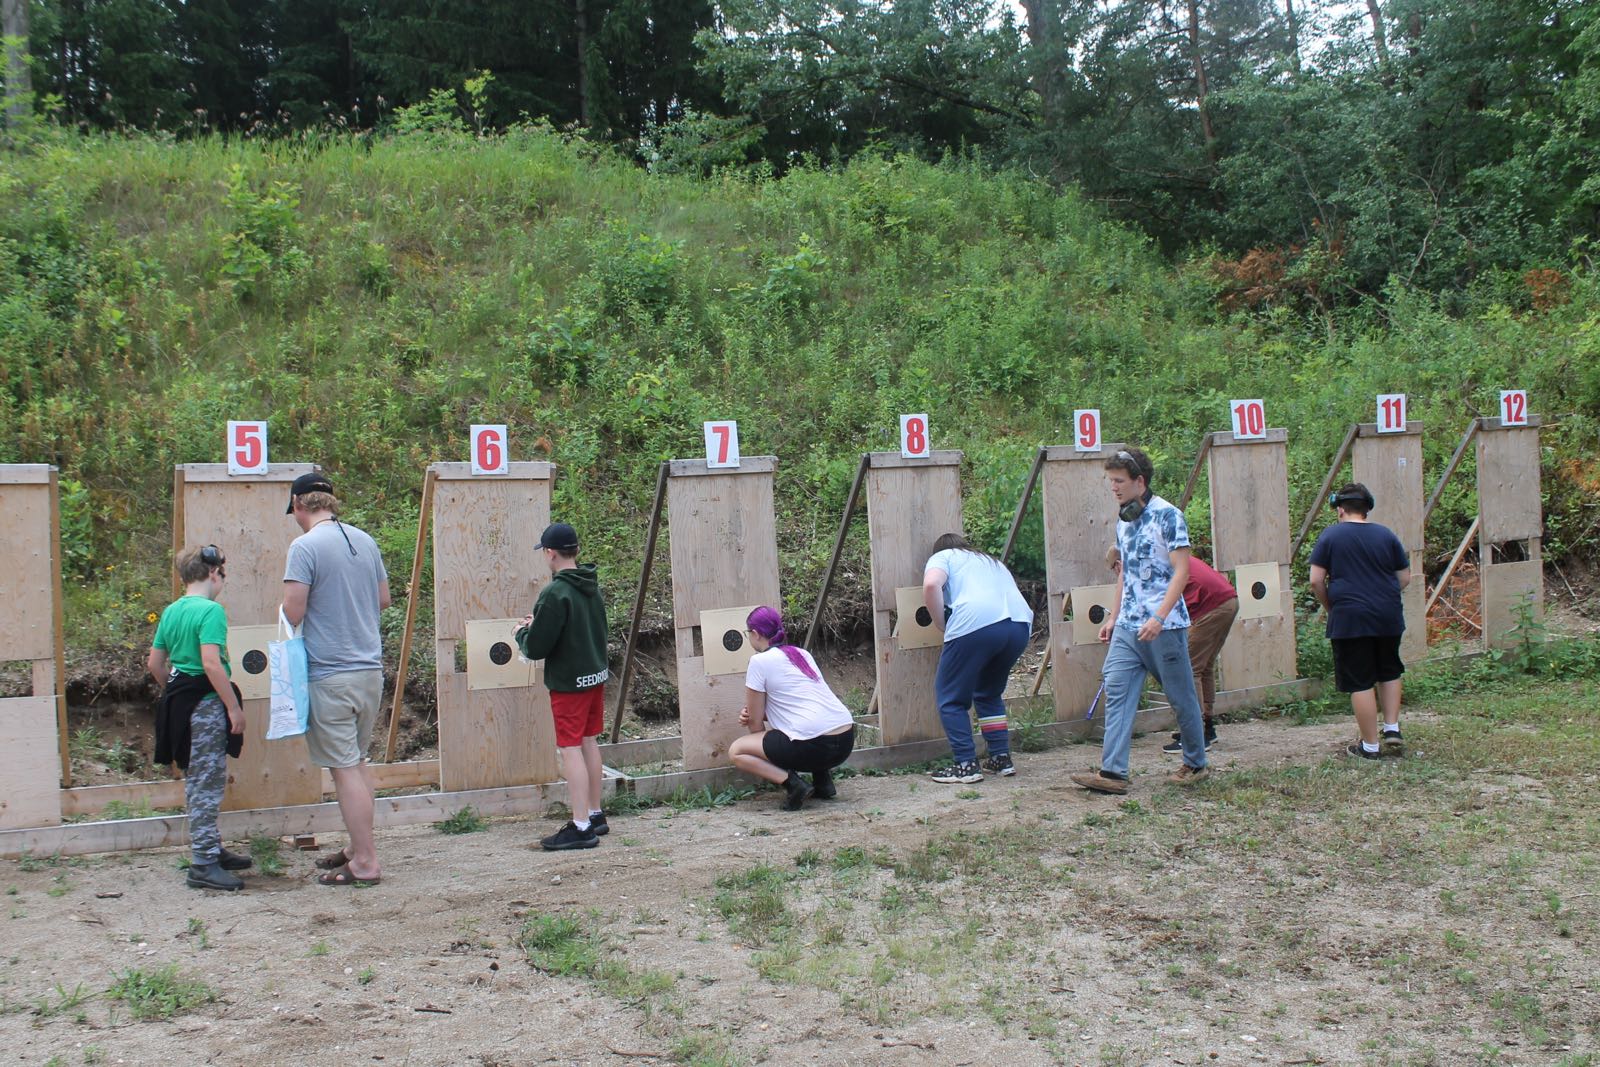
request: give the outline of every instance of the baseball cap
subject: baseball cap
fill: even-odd
[[[312,492],[322,492],[330,494],[334,492],[332,484],[324,474],[317,472],[303,474],[296,478],[291,487],[289,505],[286,509],[286,514],[293,514],[293,500],[300,495]]]
[[[555,523],[548,526],[543,532],[540,539],[540,547],[546,549],[572,551],[578,549],[578,538],[575,530],[571,525],[564,523]]]

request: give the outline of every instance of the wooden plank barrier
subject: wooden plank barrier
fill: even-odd
[[[1089,617],[1094,605],[1069,603],[1073,592],[1116,583],[1116,575],[1106,564],[1107,549],[1116,542],[1117,506],[1107,484],[1103,461],[1126,445],[1106,444],[1101,452],[1078,452],[1073,445],[1047,447],[1042,475],[1051,679],[1056,721],[1083,720],[1099,689],[1107,646],[1098,641],[1098,622]],[[1073,621],[1079,622],[1079,636],[1084,636],[1082,623],[1095,627],[1096,635],[1092,641],[1075,640]]]
[[[1531,622],[1543,619],[1542,520],[1539,418],[1529,414],[1526,425],[1507,426],[1498,418],[1481,418],[1476,438],[1479,509],[1479,558],[1484,642],[1487,648],[1507,647],[1517,642],[1515,632],[1525,605],[1531,606]],[[1507,554],[1523,558],[1505,560]]]
[[[1427,653],[1425,605],[1426,593],[1423,516],[1425,491],[1422,454],[1423,425],[1408,419],[1405,429],[1380,434],[1376,423],[1359,424],[1352,447],[1352,480],[1367,485],[1377,503],[1369,518],[1391,529],[1408,551],[1413,578],[1401,595],[1406,627],[1401,646],[1402,659],[1407,663],[1419,663]],[[1323,499],[1322,507],[1330,517],[1334,514]]]

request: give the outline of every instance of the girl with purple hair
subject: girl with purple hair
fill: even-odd
[[[728,751],[736,768],[782,787],[785,791],[784,810],[799,810],[808,798],[832,799],[837,793],[830,773],[852,754],[856,727],[850,712],[822,679],[810,652],[788,643],[780,613],[771,607],[759,606],[747,618],[747,636],[755,650],[746,672],[746,705],[739,720],[751,732],[735,740]],[[813,778],[808,784],[799,772],[809,772]]]

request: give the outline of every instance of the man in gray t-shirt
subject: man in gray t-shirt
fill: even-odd
[[[300,476],[292,485],[289,510],[304,533],[291,544],[284,580],[284,613],[291,624],[302,626],[309,668],[310,704],[306,741],[313,763],[330,770],[351,843],[345,851],[317,862],[328,871],[317,880],[326,886],[378,881],[381,874],[373,833],[373,787],[365,759],[382,699],[383,681],[379,614],[391,601],[386,570],[375,542],[364,532],[337,519],[339,505],[327,476],[314,473]]]

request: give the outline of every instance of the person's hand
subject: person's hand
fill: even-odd
[[[1098,633],[1098,638],[1101,643],[1108,643],[1112,635],[1114,624],[1108,621],[1102,624]]]
[[[748,707],[741,707],[739,714],[739,722],[741,726],[748,727],[750,721]]]
[[[533,620],[533,616],[530,614],[522,618],[519,623],[518,629],[525,629],[530,625]]]
[[[230,729],[229,733],[237,735],[243,734],[245,730],[245,720],[242,708],[228,710],[228,717]]]
[[[1148,643],[1154,641],[1162,631],[1164,620],[1152,615],[1140,628],[1137,636],[1139,641]]]

